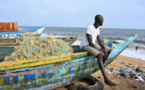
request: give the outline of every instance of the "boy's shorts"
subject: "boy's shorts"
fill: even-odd
[[[85,45],[87,46],[83,46],[82,49],[82,50],[86,51],[91,54],[91,55],[96,56],[101,52],[99,51],[98,50],[94,48],[89,45]],[[111,48],[107,46],[105,46],[105,48],[107,51],[107,52],[111,50]],[[102,47],[101,46],[97,44],[96,46],[102,51],[103,51]]]

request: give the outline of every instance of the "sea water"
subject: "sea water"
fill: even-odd
[[[145,29],[127,29],[111,28],[100,28],[101,35],[100,33],[101,39],[114,40],[119,40],[128,38],[132,36],[133,36],[133,34],[137,33],[139,35],[137,39],[126,48],[120,55],[136,58],[138,58],[144,60],[145,60]],[[83,35],[84,31],[88,28],[87,27],[82,28],[78,27],[46,27],[42,35],[43,36],[60,37],[76,36],[80,33],[82,33]],[[32,29],[36,27],[25,26],[21,26],[20,28],[21,30],[26,29]],[[81,38],[79,38],[75,43],[74,41],[73,45],[79,45],[81,41]],[[136,46],[138,46],[138,50],[136,52]]]

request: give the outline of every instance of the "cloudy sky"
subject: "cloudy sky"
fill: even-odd
[[[0,22],[18,22],[19,27],[20,26],[43,26],[45,23],[47,26],[66,27],[86,27],[89,25],[94,23],[94,17],[97,13],[103,15],[104,19],[104,24],[101,28],[119,28],[140,29],[145,29],[145,0],[0,0]]]

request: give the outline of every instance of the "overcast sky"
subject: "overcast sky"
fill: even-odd
[[[45,23],[47,26],[68,27],[89,27],[87,26],[94,23],[94,17],[97,13],[103,15],[104,19],[104,23],[102,27],[103,28],[119,28],[140,29],[145,29],[145,0],[0,0],[0,22],[18,22],[19,27],[20,26],[43,26]]]

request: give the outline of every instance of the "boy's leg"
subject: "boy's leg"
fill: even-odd
[[[96,57],[98,60],[98,64],[104,78],[104,82],[108,85],[111,86],[115,86],[116,84],[109,80],[107,76],[105,71],[104,66],[102,59],[102,55],[99,53]]]
[[[104,78],[105,83],[111,86],[115,86],[116,84],[109,80],[105,72],[104,66],[103,63],[102,56],[100,52],[94,48],[88,45],[86,46],[84,46],[83,49],[84,50],[91,54],[91,55],[96,56],[97,60],[98,60],[98,64]]]
[[[103,63],[105,63],[111,52],[111,50],[106,53],[108,54],[104,56],[103,59]]]
[[[110,47],[106,46],[105,45],[105,49],[107,50],[107,56],[106,54],[103,58],[103,63],[105,63],[110,54],[112,50]],[[104,53],[104,50],[103,51]]]

